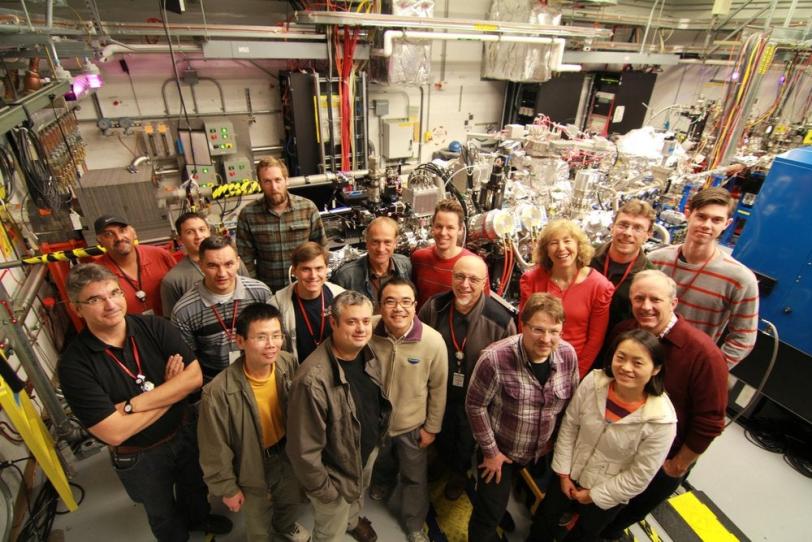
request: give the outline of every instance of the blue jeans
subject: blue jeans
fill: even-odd
[[[130,498],[135,502],[143,505],[153,534],[159,542],[185,542],[189,537],[189,528],[203,525],[210,510],[207,498],[207,491],[199,464],[195,416],[189,416],[170,440],[158,446],[132,454],[111,454],[114,469]]]

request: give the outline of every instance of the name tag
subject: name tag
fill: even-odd
[[[241,355],[241,351],[239,350],[233,350],[229,352],[229,364],[233,364]]]
[[[454,372],[452,376],[452,386],[462,388],[464,385],[465,376],[464,373],[458,372]]]

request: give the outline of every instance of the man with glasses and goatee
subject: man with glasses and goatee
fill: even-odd
[[[483,349],[492,343],[516,334],[516,327],[513,316],[509,310],[486,292],[487,270],[485,262],[477,256],[463,256],[453,265],[451,291],[433,296],[420,310],[419,319],[439,332],[445,341],[448,361],[447,401],[442,430],[438,437],[439,458],[449,470],[449,479],[443,492],[448,500],[457,500],[464,493],[475,445],[474,440],[465,410],[464,402],[470,376]]]

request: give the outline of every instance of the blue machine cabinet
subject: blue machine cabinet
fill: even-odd
[[[760,316],[774,323],[778,329],[782,344],[775,370],[765,389],[766,395],[807,420],[812,420],[812,402],[808,398],[808,389],[812,379],[812,242],[812,146],[787,151],[775,159],[758,196],[733,252],[734,257],[746,265],[757,274],[760,284]],[[766,360],[762,359],[768,350],[758,348],[732,372],[753,386],[759,381]]]

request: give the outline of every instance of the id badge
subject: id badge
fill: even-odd
[[[452,376],[452,386],[462,388],[464,385],[464,381],[465,377],[464,373],[458,372],[454,372]]]
[[[233,350],[229,351],[229,364],[233,364],[240,357],[242,353],[241,350],[237,349],[238,350]]]

